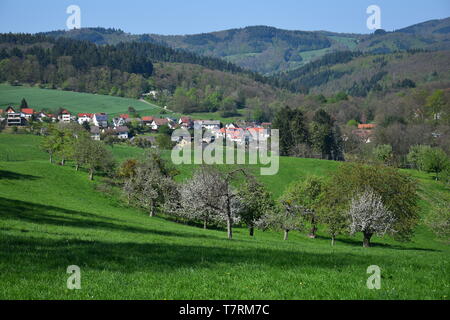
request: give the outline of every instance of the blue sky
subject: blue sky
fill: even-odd
[[[312,0],[219,0],[128,0],[124,1],[88,0],[41,0],[37,1],[21,0],[0,0],[0,32],[36,32],[66,29],[67,14],[66,9],[70,4],[78,5],[81,9],[81,27],[97,26],[118,28],[131,33],[189,34],[214,31],[253,25],[268,25],[291,30],[324,30],[340,32],[368,33],[366,8],[370,5],[378,5],[381,9],[381,17],[382,29],[391,30],[432,19],[444,18],[450,16],[450,0]]]

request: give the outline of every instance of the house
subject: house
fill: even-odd
[[[56,122],[58,118],[53,114],[49,114],[51,113],[47,114],[47,115],[51,120],[52,122]]]
[[[241,143],[245,141],[245,130],[241,128],[238,128],[234,129],[227,129],[226,132],[226,139],[230,140],[234,142]]]
[[[126,124],[126,120],[122,118],[118,117],[119,118],[113,118],[112,120],[114,128],[115,127],[124,126]]]
[[[94,140],[100,140],[100,127],[98,126],[91,126],[90,129],[91,138]]]
[[[94,114],[90,113],[79,113],[78,116],[78,122],[81,126],[84,122],[90,123],[94,120],[93,119]]]
[[[151,126],[153,121],[154,121],[155,118],[151,116],[144,116],[143,118],[142,116],[142,121],[144,125]]]
[[[234,129],[238,128],[237,124],[233,123],[229,123],[225,125],[225,128],[228,129]]]
[[[372,140],[373,133],[372,130],[356,129],[354,130],[352,130],[352,134],[358,137],[365,143],[370,143]]]
[[[160,126],[165,125],[169,125],[169,120],[164,118],[154,118],[154,119],[150,125],[152,130],[158,130]]]
[[[129,135],[128,136],[129,131],[128,127],[124,126],[118,126],[114,128],[114,130],[117,135],[119,139],[128,139]]]
[[[213,131],[215,135],[215,137],[221,137],[229,140],[234,142],[241,143],[245,141],[245,137],[246,133],[244,129],[240,128],[221,128],[221,129]]]
[[[191,118],[189,117],[181,117],[178,122],[179,125],[184,128],[189,129],[193,127],[193,122]]]
[[[10,126],[19,126],[23,124],[23,120],[21,112],[17,112],[12,106],[10,106],[6,109],[7,121],[7,125]]]
[[[103,113],[95,113],[93,117],[93,122],[94,126],[97,126],[102,128],[106,128],[108,125],[108,118],[107,114]]]
[[[28,120],[32,118],[34,114],[34,110],[31,108],[22,108],[21,111],[21,116],[27,120]]]
[[[59,121],[62,122],[66,123],[70,123],[72,119],[71,113],[65,109],[64,109],[58,117]]]
[[[248,136],[250,139],[255,140],[259,140],[259,141],[263,140],[263,141],[268,139],[270,135],[269,134],[267,130],[267,129],[260,127],[250,127],[252,128],[247,128]]]
[[[369,130],[371,130],[375,128],[376,126],[376,124],[358,124],[358,129]]]
[[[35,115],[38,120],[42,122],[44,122],[45,119],[49,118],[48,114],[45,114],[47,113],[40,111],[42,112],[37,112]]]
[[[130,116],[127,114],[122,114],[118,117],[113,118],[113,126],[116,127],[127,125],[125,124],[128,123],[128,120],[130,120]]]
[[[373,136],[373,129],[376,128],[376,124],[359,124],[358,127],[358,129],[352,130],[352,134],[355,135],[361,139],[364,143],[368,143],[372,142]]]
[[[196,129],[200,129],[200,128],[213,131],[219,131],[220,129],[221,124],[220,121],[216,120],[195,120],[194,123],[194,128]]]
[[[156,98],[158,94],[158,91],[154,90],[152,90],[147,93],[142,94],[142,96],[146,97],[148,96],[152,96],[150,97]]]

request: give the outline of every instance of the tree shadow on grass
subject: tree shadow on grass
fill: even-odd
[[[81,211],[73,210],[52,206],[39,204],[18,200],[9,199],[0,197],[0,219],[13,219],[38,224],[74,227],[99,230],[116,231],[145,234],[153,234],[162,236],[183,237],[196,237],[217,239],[216,237],[205,235],[193,235],[189,233],[156,230],[148,227],[144,228],[127,225],[126,221],[122,220]]]
[[[22,174],[10,171],[0,170],[0,181],[1,179],[12,180],[34,180],[42,178],[38,176],[37,176]]]
[[[392,244],[382,243],[371,241],[371,247],[374,248],[378,248],[376,247],[398,250],[421,251],[437,252],[441,252],[441,250],[431,249],[427,248],[407,247],[406,247],[399,245]],[[340,244],[339,243],[339,242],[347,244],[353,246],[362,247],[362,240],[353,239],[347,238],[337,238],[336,241],[336,245]],[[318,239],[327,240],[331,241],[331,238],[323,236],[317,235],[316,238]],[[366,249],[370,251],[370,248]]]
[[[124,242],[91,241],[75,239],[53,239],[36,237],[14,236],[7,235],[0,243],[0,259],[7,261],[12,265],[27,266],[32,265],[34,269],[39,268],[46,271],[63,270],[69,265],[74,264],[85,270],[97,270],[126,273],[137,272],[163,272],[174,271],[184,268],[192,268],[210,270],[218,266],[222,268],[226,265],[250,265],[250,268],[256,267],[261,268],[268,267],[286,270],[309,268],[323,269],[338,272],[347,267],[364,270],[375,258],[377,263],[386,266],[392,265],[395,261],[395,257],[358,255],[344,252],[327,253],[294,251],[278,248],[244,248],[236,241],[236,247],[215,245],[210,243],[204,246],[175,243],[146,243]]]

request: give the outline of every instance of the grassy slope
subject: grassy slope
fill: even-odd
[[[10,105],[16,106],[20,105],[22,98],[26,99],[30,107],[40,111],[43,108],[56,109],[60,107],[75,113],[88,112],[93,113],[100,112],[104,112],[111,116],[127,113],[128,107],[133,106],[138,112],[140,116],[172,117],[179,118],[183,114],[171,112],[161,113],[162,108],[149,102],[145,102],[134,99],[92,94],[58,90],[44,89],[26,86],[12,86],[4,84],[0,84],[0,109],[3,109]],[[221,117],[218,111],[214,113],[194,113],[188,115],[194,119],[211,120],[209,119],[219,120],[226,124],[243,118],[242,116],[225,118]]]
[[[370,249],[363,249],[359,238],[341,237],[333,249],[329,244],[329,240],[324,233],[319,233],[319,238],[312,240],[297,232],[292,232],[289,241],[283,241],[281,233],[257,231],[254,239],[249,238],[245,229],[236,229],[234,241],[226,241],[224,231],[202,229],[173,223],[160,217],[149,218],[146,213],[125,207],[117,201],[94,191],[94,183],[88,182],[86,172],[75,172],[72,167],[51,165],[37,147],[38,137],[0,134],[0,154],[4,154],[6,147],[14,145],[15,150],[9,149],[9,161],[0,161],[0,298],[48,298],[100,299],[105,298],[169,299],[241,299],[245,298],[266,299],[312,299],[323,298],[396,299],[425,298],[448,299],[450,270],[449,261],[449,247],[434,240],[432,235],[423,227],[419,227],[413,242],[405,244],[394,243],[390,238],[375,239],[376,245]],[[325,174],[335,167],[335,163],[326,161],[282,158],[279,175],[264,178],[271,189],[279,194],[286,184],[297,176],[304,176],[311,173]],[[66,289],[66,267],[73,264],[80,266],[82,273],[82,290],[72,291]],[[366,289],[367,267],[374,264],[382,267],[382,290]],[[429,176],[420,174],[422,188],[428,194],[443,201],[449,194],[431,180]],[[138,156],[142,151],[130,147],[116,146],[113,151],[117,157]],[[183,167],[186,176],[190,168]]]
[[[129,106],[133,106],[137,111],[145,111],[146,114],[151,115],[159,114],[161,108],[155,105],[151,105],[134,99],[92,94],[58,90],[42,89],[34,87],[20,86],[12,86],[0,84],[0,109],[10,105],[19,106],[22,98],[26,99],[30,107],[39,110],[43,108],[56,109],[60,107],[75,113],[88,112],[92,113],[99,112],[105,112],[112,115],[115,114],[126,113]]]

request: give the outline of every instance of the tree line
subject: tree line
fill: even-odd
[[[407,175],[391,167],[356,164],[344,164],[327,179],[315,176],[311,176],[294,182],[288,186],[283,194],[277,200],[247,169],[239,167],[232,169],[210,166],[200,166],[194,172],[191,178],[179,183],[173,179],[178,172],[174,169],[156,153],[152,151],[142,160],[126,160],[118,170],[121,181],[123,197],[127,203],[147,210],[149,216],[155,216],[157,212],[174,217],[179,221],[197,223],[206,229],[212,226],[225,227],[228,239],[233,239],[233,227],[244,226],[248,228],[250,236],[254,236],[256,229],[282,231],[286,241],[291,231],[308,231],[309,238],[315,238],[320,227],[329,234],[334,246],[337,235],[363,233],[363,246],[369,247],[372,236],[388,234],[400,241],[410,240],[418,221],[418,199],[416,182]]]
[[[280,154],[287,156],[312,157],[319,157],[323,159],[342,161],[344,159],[342,138],[339,127],[335,124],[335,120],[324,110],[320,109],[314,113],[311,122],[300,109],[295,109],[285,106],[276,113],[273,122],[273,128],[279,130],[279,138]]]

